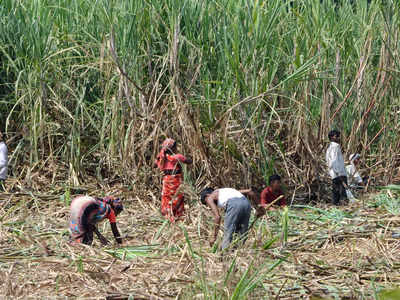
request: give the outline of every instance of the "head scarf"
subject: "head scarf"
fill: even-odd
[[[176,143],[176,141],[175,140],[171,138],[167,138],[162,144],[162,148],[165,149],[169,149],[173,148]]]
[[[122,202],[120,198],[116,198],[112,196],[107,196],[103,198],[103,201],[107,204],[111,205],[116,209],[120,211],[124,210],[123,209],[123,207]]]
[[[349,161],[352,163],[356,160],[360,158],[360,154],[356,153],[355,154],[351,154],[349,157]]]
[[[162,167],[164,166],[166,155],[167,150],[171,150],[176,144],[176,142],[174,139],[168,138],[162,143],[162,148],[158,156],[159,166]]]

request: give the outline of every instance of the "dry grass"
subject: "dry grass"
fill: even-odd
[[[57,189],[52,193],[4,193],[0,195],[0,293],[5,296],[24,298],[28,297],[61,296],[89,298],[127,299],[130,294],[136,299],[243,299],[292,299],[303,298],[307,299],[311,296],[337,297],[351,299],[370,299],[379,290],[400,284],[399,260],[400,256],[400,241],[391,238],[391,230],[400,225],[400,218],[389,213],[383,208],[369,208],[361,204],[337,210],[331,207],[316,208],[306,207],[294,207],[289,212],[288,240],[285,244],[282,238],[281,213],[277,211],[270,213],[254,226],[245,246],[223,258],[208,245],[211,217],[205,208],[199,206],[192,195],[187,218],[179,224],[170,225],[162,219],[158,211],[158,196],[150,191],[139,193],[124,192],[126,208],[117,221],[125,240],[125,254],[113,246],[102,248],[96,239],[93,247],[69,245],[67,228],[69,211],[66,203],[68,196],[60,197],[63,191]],[[108,225],[104,222],[99,228],[112,240],[112,235]],[[252,282],[254,286],[247,292],[236,294],[240,287],[250,288]],[[114,186],[110,193],[123,190]],[[274,237],[278,237],[274,243],[267,243]],[[115,257],[111,253],[120,253],[120,258]],[[96,188],[87,185],[86,189]]]
[[[344,1],[337,7],[329,1],[194,1],[190,0],[116,1],[99,0],[96,6],[88,0],[63,1],[49,0],[27,1],[3,0],[0,12],[0,74],[0,126],[6,133],[10,156],[8,189],[18,192],[0,194],[0,295],[23,298],[54,295],[122,299],[131,293],[136,298],[226,299],[261,298],[290,299],[315,295],[342,298],[372,298],[381,288],[389,288],[399,282],[397,240],[391,239],[390,230],[399,225],[400,206],[369,210],[368,206],[352,207],[346,212],[325,207],[321,210],[298,208],[288,211],[288,229],[277,211],[253,226],[246,246],[222,260],[208,245],[211,216],[196,203],[194,191],[209,185],[246,187],[264,185],[272,173],[281,173],[287,186],[293,187],[291,201],[323,201],[327,196],[324,156],[327,132],[334,126],[342,130],[344,156],[358,151],[363,157],[362,174],[371,177],[371,185],[400,182],[399,127],[399,22],[400,10],[394,1]],[[120,260],[111,254],[123,250],[102,248],[97,241],[93,247],[72,247],[68,245],[68,202],[71,195],[89,191],[93,194],[106,192],[124,194],[127,207],[118,222],[129,248]],[[191,202],[188,218],[183,223],[169,226],[159,214],[159,178],[151,167],[162,140],[167,136],[177,138],[181,153],[193,157],[194,164],[186,174]],[[111,239],[109,226],[103,223],[100,229]],[[66,185],[89,185],[70,190]],[[122,182],[124,186],[109,187],[114,182]]]

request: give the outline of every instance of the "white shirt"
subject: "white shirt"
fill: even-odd
[[[4,142],[0,142],[0,180],[5,180],[7,177],[8,157],[8,150],[6,145]]]
[[[245,197],[244,195],[237,190],[236,189],[228,188],[217,189],[218,193],[218,197],[217,206],[223,208],[225,208],[228,201],[229,200],[235,198],[241,198]]]
[[[362,183],[363,181],[359,173],[356,168],[356,167],[352,162],[351,164],[346,166],[346,170],[348,179],[348,183],[351,185]]]
[[[339,144],[335,142],[331,142],[327,150],[326,155],[326,160],[328,167],[328,172],[332,179],[342,176],[347,176],[347,174],[341,149]]]

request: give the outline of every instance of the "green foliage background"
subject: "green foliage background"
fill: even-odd
[[[293,1],[221,0],[207,1],[181,0],[127,1],[107,0],[88,1],[84,0],[2,0],[0,6],[0,99],[1,129],[7,131],[13,151],[12,161],[14,173],[24,178],[36,170],[51,170],[53,182],[69,180],[76,185],[95,175],[99,180],[117,176],[130,180],[148,177],[149,167],[163,137],[168,135],[177,138],[185,152],[194,156],[196,179],[206,176],[218,184],[230,184],[239,180],[249,184],[276,171],[296,182],[312,181],[323,168],[318,161],[326,143],[326,134],[333,126],[344,131],[345,152],[360,151],[371,163],[383,160],[389,169],[397,166],[392,153],[398,153],[399,105],[399,4],[394,1],[325,1],[313,0]]]

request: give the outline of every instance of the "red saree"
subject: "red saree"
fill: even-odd
[[[180,218],[184,213],[184,197],[183,193],[177,193],[178,189],[182,182],[182,174],[177,174],[175,175],[165,175],[163,178],[162,201],[161,206],[161,213],[172,222]]]

